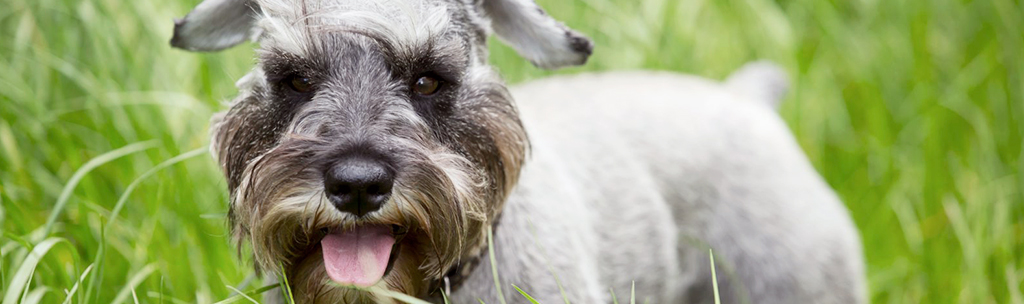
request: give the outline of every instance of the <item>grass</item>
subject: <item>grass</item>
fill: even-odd
[[[1024,4],[1014,0],[844,1],[826,0],[540,0],[550,13],[596,40],[597,49],[588,66],[555,72],[537,70],[495,42],[491,58],[510,82],[519,82],[555,73],[631,69],[671,70],[720,79],[749,60],[770,59],[788,68],[794,85],[780,111],[817,169],[846,202],[863,236],[872,301],[876,303],[1024,303],[1024,161]],[[132,302],[213,303],[259,288],[264,282],[248,280],[251,264],[239,260],[226,232],[226,184],[205,149],[207,120],[236,92],[232,82],[247,72],[253,60],[251,48],[243,47],[216,54],[192,54],[168,48],[172,20],[200,1],[4,0],[0,14],[0,292],[5,302],[86,303]]]

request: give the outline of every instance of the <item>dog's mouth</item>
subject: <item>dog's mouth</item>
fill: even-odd
[[[373,286],[383,278],[391,269],[399,253],[400,242],[407,232],[405,228],[397,225],[362,225],[347,229],[326,229],[325,234],[321,242],[325,270],[330,278],[338,284],[365,287]]]

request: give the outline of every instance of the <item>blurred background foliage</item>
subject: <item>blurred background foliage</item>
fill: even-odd
[[[792,75],[792,88],[780,111],[816,167],[845,201],[862,233],[872,301],[878,303],[1024,303],[1024,161],[1024,4],[1015,0],[539,0],[549,13],[596,40],[596,52],[587,66],[554,72],[538,70],[495,41],[491,60],[512,84],[556,73],[634,69],[669,70],[720,79],[747,61],[766,59],[781,63]],[[250,290],[262,285],[250,279],[251,265],[237,258],[226,228],[226,185],[206,149],[208,121],[236,92],[233,83],[253,65],[251,45],[213,54],[188,53],[168,47],[173,18],[182,16],[200,0],[170,1],[62,0],[0,0],[0,251],[0,293],[5,301],[78,302],[214,302],[231,296],[233,289]]]

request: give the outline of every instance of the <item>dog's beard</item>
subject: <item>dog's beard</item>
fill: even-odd
[[[250,162],[233,197],[232,208],[234,233],[239,245],[247,240],[251,245],[257,270],[286,275],[297,301],[308,303],[325,301],[368,302],[389,302],[385,299],[358,289],[342,287],[331,279],[327,265],[352,262],[340,257],[325,264],[323,238],[331,233],[338,240],[352,240],[346,233],[369,231],[376,233],[390,233],[390,236],[376,236],[377,240],[393,239],[395,243],[389,252],[381,253],[379,248],[355,248],[389,255],[372,257],[387,260],[388,271],[376,286],[416,296],[427,294],[430,280],[439,280],[444,273],[462,258],[477,252],[483,246],[485,239],[483,226],[489,216],[482,193],[486,186],[480,175],[466,158],[439,148],[428,149],[423,147],[400,149],[398,173],[390,200],[377,211],[361,217],[341,212],[334,208],[324,194],[321,174],[317,163],[324,158],[315,151],[323,142],[311,140],[291,140]],[[370,271],[379,270],[380,265],[371,265]],[[392,231],[382,232],[386,227]]]

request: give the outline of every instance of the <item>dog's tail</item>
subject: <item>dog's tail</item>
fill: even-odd
[[[789,83],[788,76],[784,69],[774,63],[766,61],[757,61],[746,64],[738,70],[734,72],[726,79],[725,83],[731,90],[748,96],[754,99],[765,103],[774,108],[778,107],[789,88]]]

